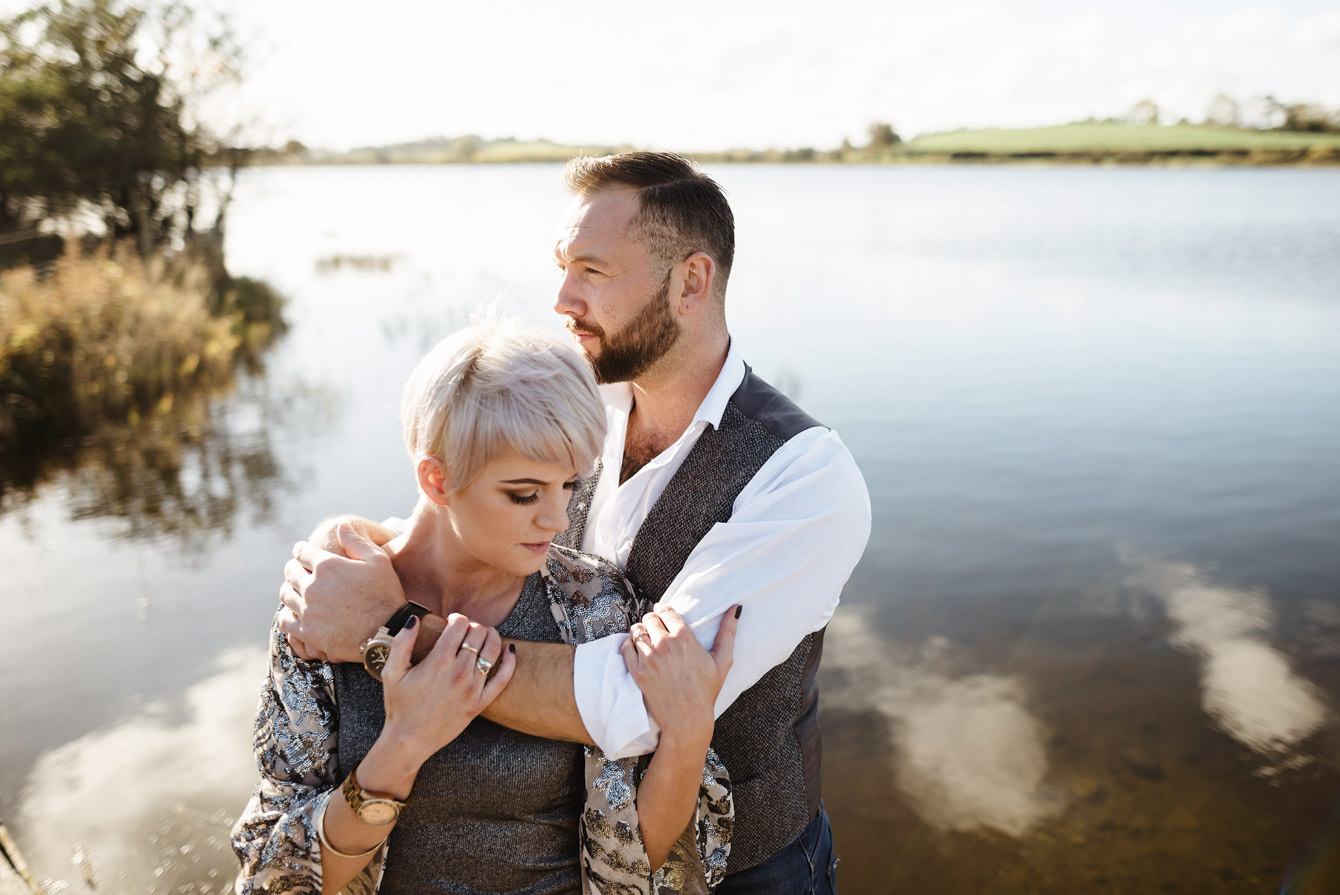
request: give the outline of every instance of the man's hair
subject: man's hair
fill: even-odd
[[[589,362],[570,341],[548,331],[489,321],[457,332],[438,343],[418,364],[403,389],[401,416],[406,447],[415,461],[424,456],[437,457],[446,466],[453,493],[469,485],[481,468],[511,450],[540,462],[569,462],[581,473],[591,469],[600,451],[605,431],[605,413]]]
[[[630,187],[638,193],[639,211],[631,223],[628,237],[643,245],[666,269],[697,252],[704,252],[714,260],[716,270],[714,292],[719,301],[724,299],[726,285],[733,262],[735,242],[733,213],[720,186],[683,157],[668,153],[638,151],[596,158],[581,157],[570,160],[565,170],[565,186],[575,195],[586,198],[603,189],[614,187]]]

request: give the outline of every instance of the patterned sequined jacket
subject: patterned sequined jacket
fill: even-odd
[[[242,865],[235,889],[240,894],[321,891],[320,845],[314,825],[319,801],[340,787],[335,752],[338,732],[333,673],[329,663],[297,659],[275,624],[271,630],[269,670],[259,704],[253,741],[261,779],[232,832],[232,843]],[[733,805],[728,773],[713,751],[707,755],[695,817],[666,862],[653,876],[642,841],[636,813],[636,787],[646,766],[646,758],[609,759],[596,747],[585,747],[586,802],[579,819],[582,893],[605,895],[659,895],[663,893],[708,893],[724,876],[733,822]],[[626,630],[646,611],[616,567],[597,558],[554,545],[541,572],[553,614],[564,642],[576,644]],[[379,886],[389,845],[384,845],[344,891],[369,895]]]

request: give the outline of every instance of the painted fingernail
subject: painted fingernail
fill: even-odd
[[[740,617],[742,609],[742,605],[736,605],[734,614],[737,619]]]
[[[405,623],[403,628],[407,630],[415,627],[418,621],[418,616],[411,615],[409,619]]]
[[[516,650],[515,644],[508,644],[508,652],[514,654],[515,654]]]

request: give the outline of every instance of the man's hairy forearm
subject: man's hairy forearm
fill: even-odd
[[[537,737],[591,744],[592,740],[583,723],[576,705],[573,681],[574,648],[566,644],[523,641],[504,638],[504,648],[515,644],[517,665],[512,680],[481,715],[496,723]],[[445,628],[445,619],[436,615],[425,615],[414,646],[413,661],[417,663],[429,653]]]
[[[517,641],[504,638],[505,642],[516,646],[516,670],[510,683],[482,714],[493,722],[534,736],[589,744],[593,742],[583,723],[576,705],[573,683],[574,647],[564,644]]]

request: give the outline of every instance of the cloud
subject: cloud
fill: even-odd
[[[230,885],[236,862],[227,841],[231,824],[248,797],[256,774],[250,739],[265,662],[262,650],[237,650],[220,658],[217,673],[187,690],[179,705],[154,704],[114,728],[94,732],[43,755],[29,775],[13,829],[21,835],[25,855],[36,876],[48,879],[48,888],[83,891],[85,884],[100,891],[148,891],[174,883],[217,880],[217,892]]]
[[[1316,687],[1291,669],[1287,657],[1268,642],[1275,622],[1265,593],[1215,584],[1191,565],[1136,559],[1127,561],[1134,567],[1129,581],[1159,597],[1173,626],[1172,645],[1199,658],[1203,710],[1222,731],[1258,753],[1276,760],[1287,758],[1293,749],[1327,723],[1329,713]]]
[[[1064,806],[1047,785],[1048,765],[1041,725],[1028,709],[1026,688],[1018,678],[981,672],[964,674],[948,670],[955,650],[945,638],[930,638],[915,656],[889,657],[886,648],[875,640],[858,612],[844,609],[829,625],[828,643],[842,648],[826,650],[826,665],[840,668],[849,680],[835,696],[824,695],[829,704],[846,702],[849,708],[876,709],[894,722],[894,749],[888,767],[907,802],[923,820],[941,830],[958,831],[990,830],[1021,837]]]
[[[1295,46],[1306,51],[1316,51],[1340,49],[1340,11],[1332,11],[1304,21],[1297,27],[1293,37]]]
[[[1229,15],[1213,30],[1212,39],[1217,43],[1226,45],[1252,41],[1259,41],[1278,31],[1285,24],[1286,18],[1282,12],[1272,7],[1257,6],[1240,10]]]

